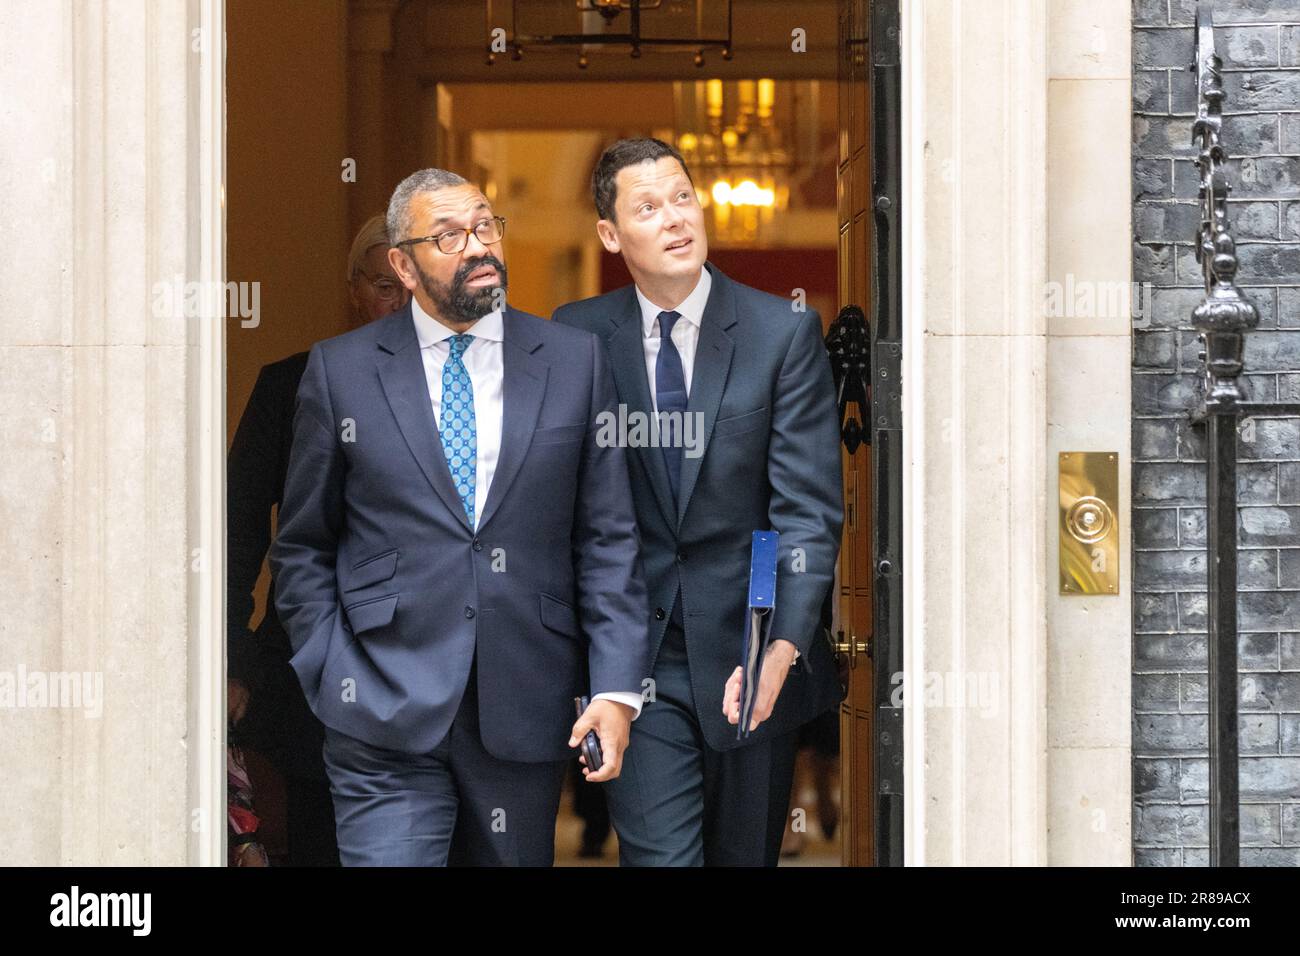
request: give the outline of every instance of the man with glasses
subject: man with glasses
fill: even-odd
[[[271,580],[265,612],[255,631],[248,627],[254,608],[254,591],[271,541],[272,513],[282,500],[291,445],[294,398],[309,357],[304,351],[262,367],[242,416],[228,456],[228,704],[233,740],[243,740],[266,757],[285,780],[287,864],[297,866],[338,865],[334,815],[321,755],[323,727],[310,711],[289,661],[292,651],[273,604],[277,582]],[[357,328],[404,306],[409,294],[388,262],[389,241],[384,216],[375,214],[360,228],[351,245],[345,272],[353,308],[346,327]]]
[[[428,168],[399,183],[389,206],[390,265],[413,297],[407,307],[371,325],[313,346],[298,397],[294,444],[272,562],[278,577],[277,603],[295,652],[291,662],[325,731],[324,757],[335,805],[340,853],[345,865],[443,865],[451,858],[475,864],[549,865],[553,860],[554,827],[564,769],[586,732],[597,732],[604,763],[586,771],[594,782],[617,778],[647,668],[647,634],[636,528],[624,450],[596,440],[604,414],[617,414],[614,384],[598,337],[515,310],[506,304],[507,273],[501,250],[505,224],[476,187],[454,173]],[[575,724],[574,698],[592,697]]]

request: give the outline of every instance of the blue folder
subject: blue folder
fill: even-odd
[[[761,674],[762,664],[770,638],[771,613],[775,606],[779,533],[772,531],[755,531],[752,538],[749,588],[741,663],[740,712],[737,739],[748,737]]]

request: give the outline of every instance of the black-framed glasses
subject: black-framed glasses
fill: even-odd
[[[442,254],[456,254],[467,246],[469,233],[473,233],[479,240],[485,246],[501,241],[504,235],[506,221],[504,217],[495,216],[478,221],[471,228],[460,227],[449,229],[439,234],[401,240],[394,245],[411,245],[432,241]]]
[[[359,267],[356,272],[367,280],[380,298],[387,300],[393,300],[399,298],[406,289],[401,283],[382,275],[372,276]]]

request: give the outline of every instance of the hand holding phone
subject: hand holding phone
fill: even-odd
[[[595,730],[589,730],[580,742],[580,751],[585,761],[585,766],[591,774],[600,770],[603,762],[599,740]],[[577,717],[581,717],[590,705],[589,696],[583,695],[574,698]]]

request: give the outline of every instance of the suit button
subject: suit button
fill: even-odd
[[[656,620],[663,620],[666,616],[664,609],[660,607],[655,609],[654,615]]]
[[[465,617],[468,619],[473,619],[475,615],[475,611],[473,607],[469,606],[465,606]]]
[[[482,544],[479,539],[475,538],[473,541],[473,550],[477,552],[482,550]]]
[[[686,556],[684,552],[678,552],[676,556],[678,563],[685,563],[686,560]]]

